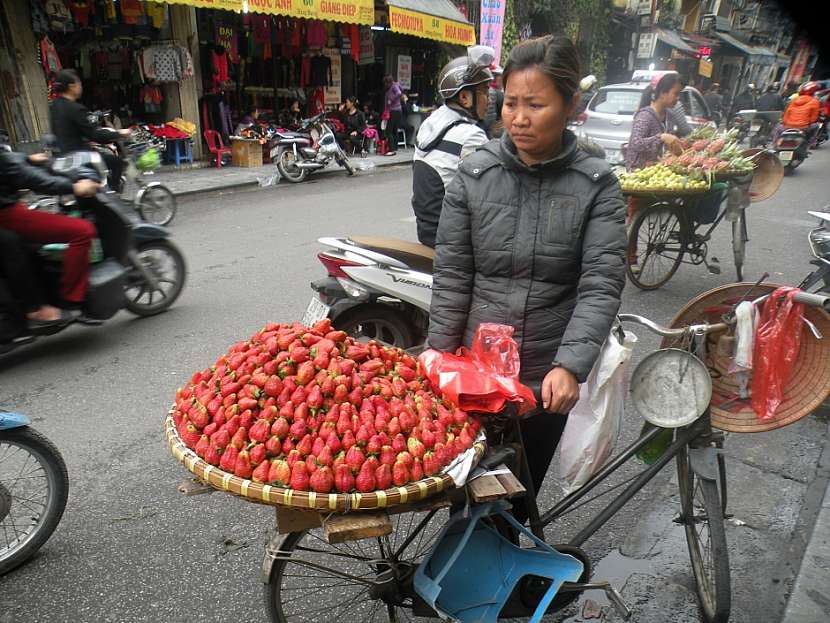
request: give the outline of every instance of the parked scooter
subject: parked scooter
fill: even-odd
[[[325,120],[326,113],[324,112],[302,122],[300,132],[278,131],[274,141],[274,146],[270,153],[272,160],[276,165],[281,176],[291,182],[296,183],[302,182],[308,173],[325,168],[333,160],[345,169],[350,176],[355,174],[356,170],[343,149],[338,143],[334,132]]]
[[[830,294],[830,205],[826,205],[822,211],[808,211],[808,214],[818,219],[818,226],[810,231],[808,238],[810,249],[814,259],[810,262],[816,269],[807,275],[798,287],[807,292]]]
[[[169,238],[170,234],[166,228],[141,221],[132,208],[128,206],[115,194],[101,191],[94,197],[86,199],[60,199],[59,204],[64,210],[73,212],[94,222],[99,236],[93,246],[92,261],[86,298],[82,306],[79,322],[96,325],[110,318],[123,308],[139,316],[149,316],[162,312],[173,304],[183,290],[186,274],[185,261],[180,251]],[[59,289],[65,244],[49,244],[35,247],[34,258],[39,269],[44,290],[53,303],[59,303]],[[76,180],[84,178],[100,181],[106,177],[106,169],[99,154],[92,152],[77,152],[67,156],[56,159],[52,168],[54,173]],[[35,335],[53,335],[69,325],[58,325],[37,331]],[[32,340],[22,340],[11,343],[12,349]]]
[[[357,338],[377,339],[401,348],[408,348],[424,341],[427,333],[432,282],[433,249],[416,243],[394,239],[355,236],[344,238],[319,238],[319,242],[329,248],[317,254],[329,275],[310,284],[315,293],[303,319],[305,325],[329,316],[335,326]]]
[[[59,451],[47,438],[30,427],[30,420],[26,416],[0,410],[0,575],[7,573],[32,557],[50,537],[58,525],[66,505],[69,485],[66,465]]]
[[[803,162],[809,157],[809,144],[807,131],[799,128],[785,128],[774,143],[773,148],[776,152],[785,169],[785,174],[790,174]]]

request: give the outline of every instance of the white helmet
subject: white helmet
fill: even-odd
[[[592,74],[585,77],[580,81],[579,86],[580,90],[584,92],[592,88],[596,84],[597,80],[595,75]]]

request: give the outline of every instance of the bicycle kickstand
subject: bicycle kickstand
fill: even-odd
[[[619,615],[625,619],[630,618],[632,611],[625,603],[620,593],[607,581],[594,581],[596,582],[580,583],[564,582],[559,592],[567,592],[591,590],[603,590],[611,603]]]

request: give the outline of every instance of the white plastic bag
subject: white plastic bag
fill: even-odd
[[[585,382],[580,387],[580,398],[570,413],[560,444],[559,475],[566,494],[579,488],[588,481],[590,477],[600,469],[612,454],[617,440],[624,411],[624,403],[628,388],[628,362],[637,339],[633,333],[625,332],[622,344],[618,337],[620,330],[615,327],[603,345],[598,359]]]

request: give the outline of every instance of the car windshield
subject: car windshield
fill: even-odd
[[[641,97],[641,92],[637,90],[625,89],[616,90],[612,89],[604,89],[599,91],[590,104],[590,110],[601,113],[612,114],[632,115],[638,110]]]

